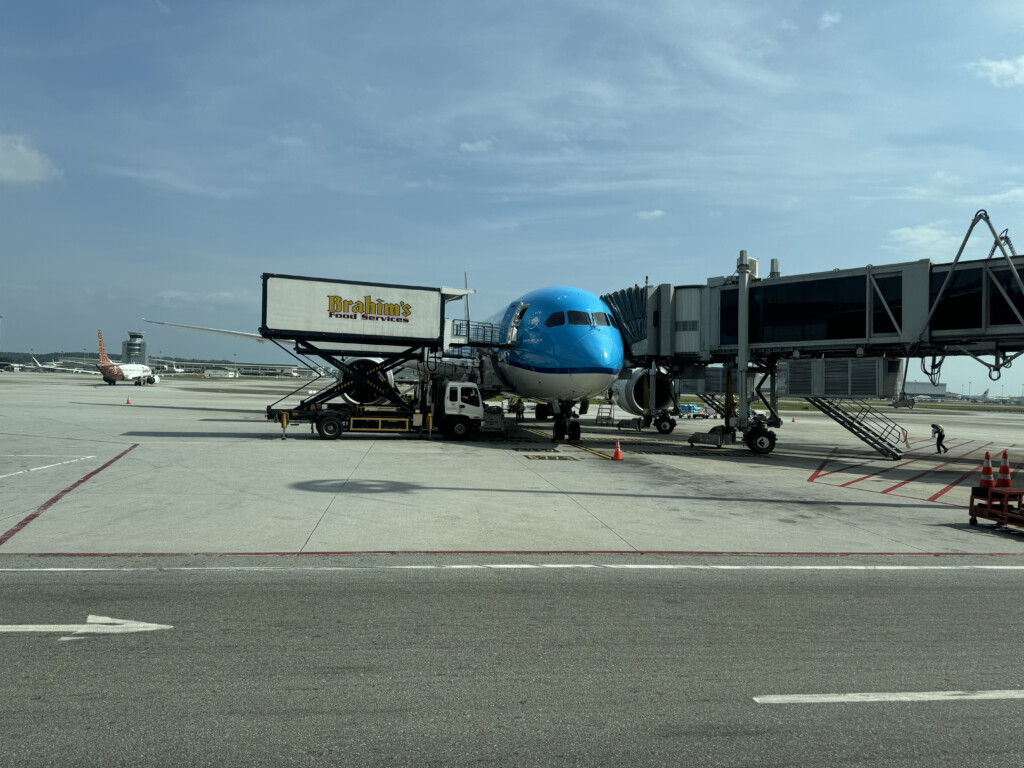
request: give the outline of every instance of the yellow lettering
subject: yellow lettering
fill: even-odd
[[[342,298],[339,296],[328,296],[329,304],[328,312],[342,312]]]
[[[403,317],[408,317],[411,313],[412,307],[404,302],[401,302],[402,312]]]
[[[351,311],[357,313],[363,313],[365,310],[363,302],[354,302],[352,305]]]

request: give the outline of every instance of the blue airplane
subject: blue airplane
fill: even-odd
[[[608,306],[596,295],[575,287],[555,286],[532,291],[509,304],[500,322],[499,338],[506,339],[514,346],[492,350],[491,357],[504,384],[503,391],[515,396],[537,400],[537,419],[554,418],[553,437],[557,440],[565,439],[576,440],[580,437],[580,422],[574,418],[573,408],[579,403],[580,413],[585,413],[590,397],[606,394],[619,375],[624,363],[623,341]]]

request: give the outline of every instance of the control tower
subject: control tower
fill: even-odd
[[[136,330],[132,330],[128,332],[129,338],[122,342],[122,353],[121,360],[125,363],[132,363],[149,364],[146,342],[143,340],[144,332]]]

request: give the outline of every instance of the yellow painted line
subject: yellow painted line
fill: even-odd
[[[587,452],[607,460],[612,460],[612,456],[605,454],[601,452],[579,445],[574,446]]]

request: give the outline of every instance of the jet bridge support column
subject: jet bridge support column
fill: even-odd
[[[749,302],[750,268],[747,251],[741,250],[737,264],[738,284],[738,296],[737,369],[736,384],[738,399],[738,410],[736,422],[726,426],[745,430],[748,425],[749,401],[748,371],[749,363]]]

